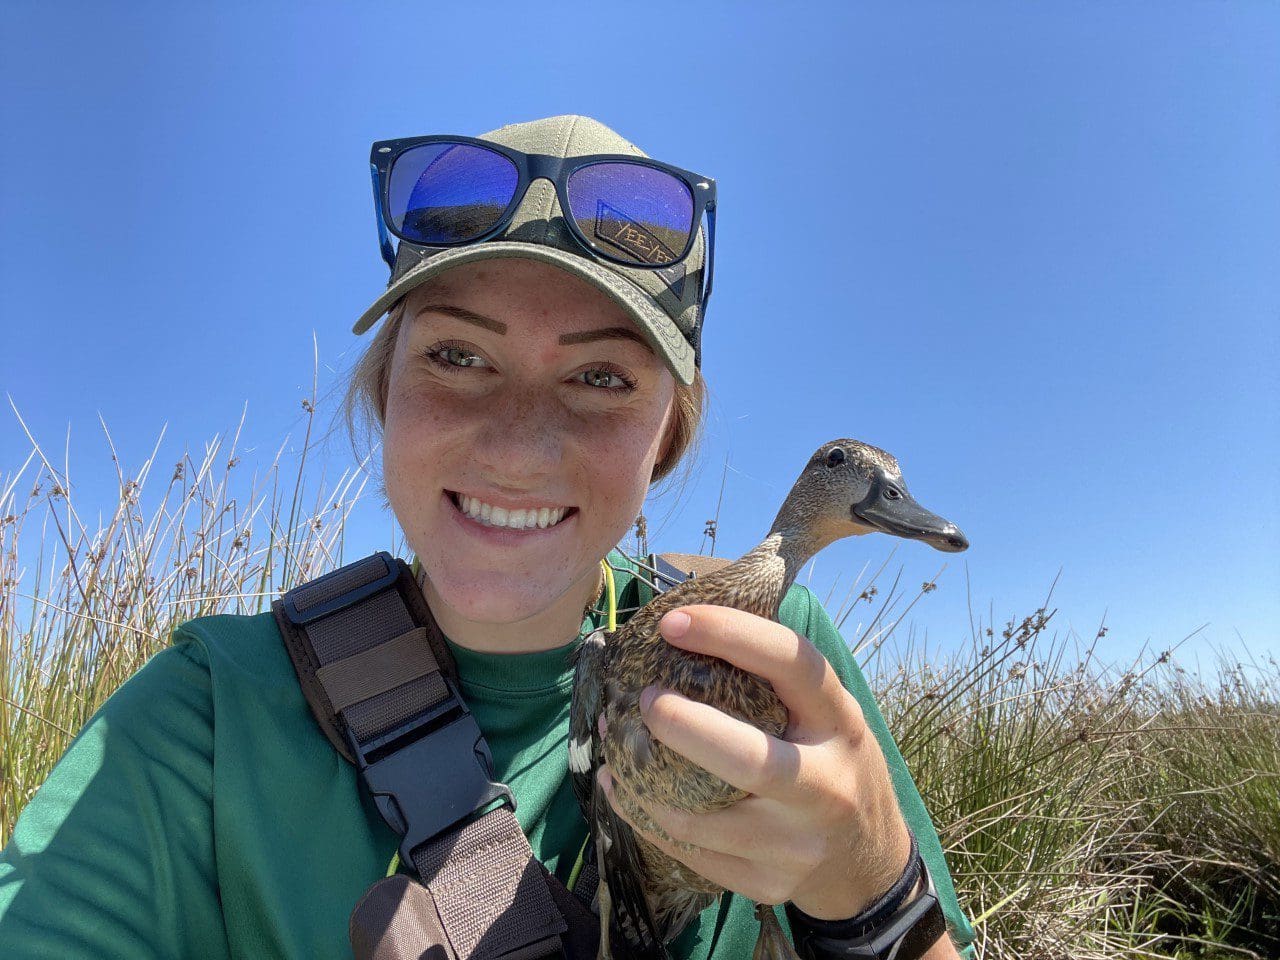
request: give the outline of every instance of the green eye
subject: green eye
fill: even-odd
[[[468,367],[476,364],[481,359],[476,355],[471,353],[460,347],[447,347],[439,351],[447,363],[456,366]]]
[[[444,374],[455,373],[462,369],[474,367],[489,367],[488,363],[471,349],[464,345],[441,343],[423,351],[420,355]]]
[[[578,375],[579,380],[590,387],[613,391],[628,391],[634,387],[634,383],[622,374],[607,367],[599,367],[584,371]]]
[[[606,370],[592,370],[584,372],[583,377],[584,381],[589,385],[597,387],[606,388],[610,387],[614,381],[621,382],[617,376]]]

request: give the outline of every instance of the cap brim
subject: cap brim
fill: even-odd
[[[590,283],[615,300],[635,321],[656,353],[663,358],[678,379],[687,386],[693,382],[695,369],[694,351],[677,326],[651,298],[623,277],[602,265],[575,254],[544,245],[513,241],[491,241],[440,252],[409,271],[391,286],[365,311],[352,328],[353,333],[360,334],[369,329],[402,297],[416,286],[445,271],[461,264],[493,259],[515,258],[542,261],[558,267]]]

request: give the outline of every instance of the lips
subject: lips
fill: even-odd
[[[564,507],[564,514],[556,523],[546,527],[533,526],[517,527],[494,524],[471,515],[462,508],[462,495],[455,490],[444,490],[445,497],[448,497],[459,517],[484,530],[510,532],[517,535],[539,534],[558,529],[577,512],[577,507]],[[510,513],[522,508],[526,511],[535,507],[514,507],[505,509]]]

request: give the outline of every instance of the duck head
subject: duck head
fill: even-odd
[[[959,552],[968,548],[968,540],[954,524],[924,508],[909,494],[896,458],[886,452],[855,439],[837,439],[824,444],[810,458],[774,522],[773,532],[805,535],[821,544],[845,537],[878,532],[922,541],[943,552]]]

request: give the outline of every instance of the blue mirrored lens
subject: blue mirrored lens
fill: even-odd
[[[504,155],[477,145],[445,142],[425,144],[405,151],[394,162],[390,172],[388,204],[391,223],[397,233],[413,242],[431,245],[463,243],[480,237],[496,224],[513,199],[518,181],[517,166]]]
[[[604,161],[583,167],[575,171],[568,180],[567,190],[572,216],[582,234],[600,250],[618,259],[655,266],[665,266],[679,261],[684,255],[695,227],[693,220],[694,201],[690,188],[683,180],[663,170],[635,163]]]

